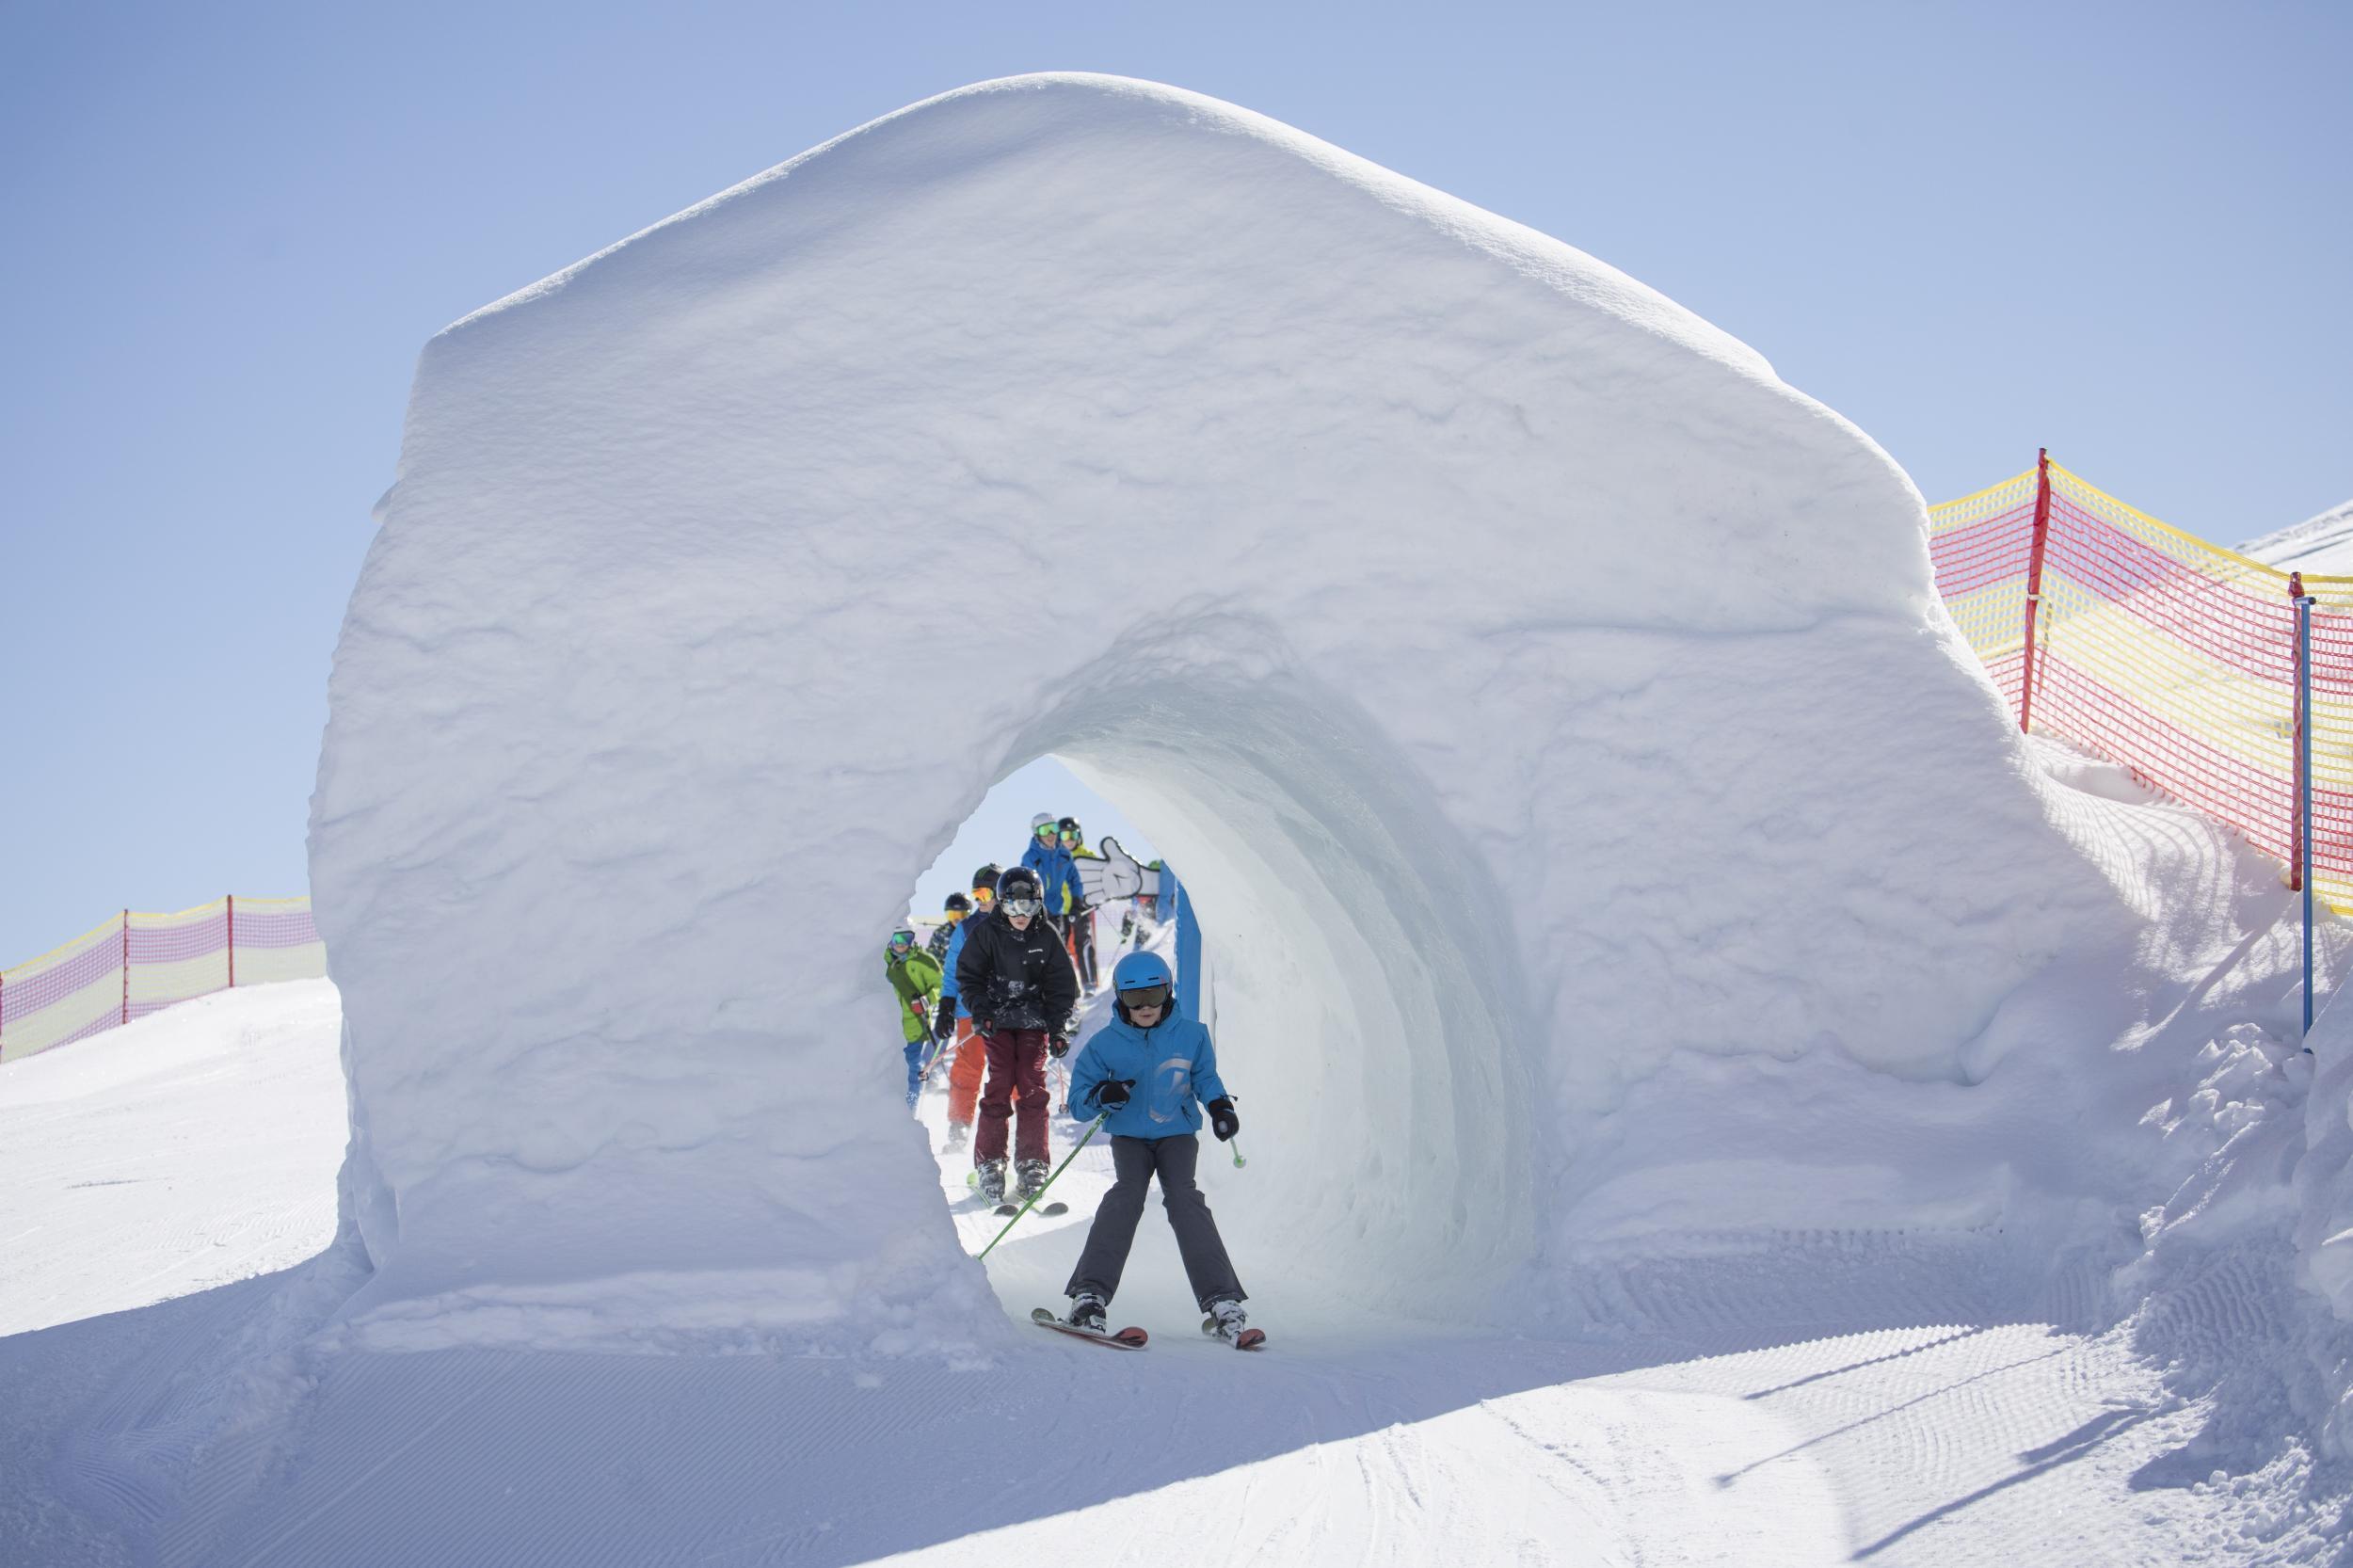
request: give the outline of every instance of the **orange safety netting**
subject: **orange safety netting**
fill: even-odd
[[[0,1061],[12,1061],[121,1025],[177,1002],[227,988],[326,974],[324,949],[313,926],[309,898],[254,899],[230,897],[169,915],[126,911],[36,959],[0,972]]]
[[[2300,856],[2297,586],[2312,599],[2311,677],[2314,893],[2336,910],[2353,909],[2353,578],[2295,576],[2180,532],[2108,495],[2055,463],[2045,463],[1974,495],[1930,508],[1931,552],[1941,595],[2023,728],[2067,741],[2125,768],[2143,783],[2234,827],[2253,845],[2295,869]]]

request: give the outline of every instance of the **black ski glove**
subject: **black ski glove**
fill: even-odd
[[[1065,1056],[1070,1048],[1068,1039],[1060,1033],[1049,1037],[1048,1051],[1050,1056],[1058,1060]]]
[[[936,1043],[945,1044],[952,1034],[956,1004],[953,999],[943,997],[938,1003],[933,1021],[932,1032]]]
[[[1230,1098],[1222,1096],[1207,1105],[1215,1137],[1221,1142],[1231,1140],[1239,1131],[1239,1118]]]
[[[1094,1098],[1098,1107],[1106,1111],[1114,1111],[1126,1105],[1129,1101],[1132,1080],[1108,1080],[1097,1085],[1094,1093]]]

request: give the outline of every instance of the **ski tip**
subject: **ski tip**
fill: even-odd
[[[1058,1315],[1048,1308],[1041,1306],[1032,1309],[1031,1316],[1032,1321],[1044,1323],[1054,1323],[1060,1321]]]

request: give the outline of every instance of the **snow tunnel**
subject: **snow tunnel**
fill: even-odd
[[[968,1338],[986,1283],[958,1253],[903,1096],[875,953],[909,887],[998,776],[1049,751],[1139,813],[1217,919],[1225,1060],[1287,1179],[1243,1225],[1361,1298],[1479,1299],[1498,1277],[1535,1277],[1579,1222],[1573,1149],[1631,1083],[1677,1056],[1829,1054],[1907,1079],[1952,1079],[1964,1041],[2107,888],[2046,829],[1992,694],[1934,600],[1918,494],[1884,453],[1732,338],[1593,258],[1241,109],[1150,83],[1047,75],[983,85],[916,105],[814,150],[450,327],[422,355],[400,461],[340,640],[312,826],[312,890],[345,1010],[352,1140],[343,1180],[345,1231],[375,1265],[352,1319],[421,1343],[560,1321],[636,1346],[753,1332],[900,1350]],[[2047,842],[2033,879],[1986,862],[1985,843]]]

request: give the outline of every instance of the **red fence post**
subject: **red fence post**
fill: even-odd
[[[127,1025],[128,1019],[130,968],[129,920],[130,913],[126,908],[122,913],[121,945],[120,963],[122,977],[120,1023]]]
[[[235,983],[234,957],[234,895],[227,895],[227,943],[228,988],[234,988]]]
[[[2309,691],[2308,649],[2299,637],[2296,662],[2297,699],[2294,703],[2293,746],[2295,785],[2290,803],[2291,824],[2288,888],[2300,892],[2303,887],[2304,844],[2303,840],[2304,820],[2300,805],[2305,798],[2307,781],[2305,773],[2306,746],[2304,741],[2305,712],[2300,694]],[[2305,596],[2300,570],[2290,573],[2289,595],[2292,606]]]
[[[2037,469],[2037,494],[2025,593],[2025,637],[2020,712],[2021,734],[2029,732],[2035,675],[2035,640],[2050,508],[2050,488],[2047,448],[2039,450]]]

